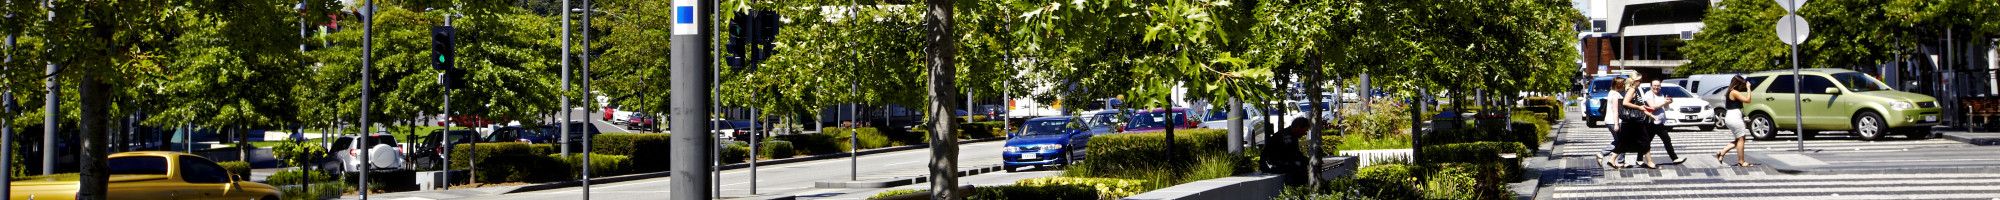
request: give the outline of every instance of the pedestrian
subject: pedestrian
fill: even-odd
[[[1726,93],[1724,117],[1724,124],[1731,132],[1734,140],[1714,155],[1719,163],[1728,164],[1722,160],[1733,148],[1738,156],[1737,166],[1747,167],[1753,166],[1746,161],[1745,154],[1748,138],[1752,133],[1745,128],[1745,122],[1741,111],[1743,103],[1748,103],[1752,100],[1747,93],[1749,88],[1749,84],[1742,76],[1737,76],[1732,79]]]
[[[1613,79],[1603,102],[1600,102],[1600,108],[1604,114],[1608,132],[1613,136],[1611,141],[1595,155],[1599,164],[1603,167],[1611,167],[1619,165],[1617,154],[1613,153],[1618,142],[1617,137],[1620,129],[1619,110],[1622,110],[1620,105],[1628,92],[1626,85],[1629,80],[1623,77],[1619,77]]]
[[[1670,134],[1671,127],[1665,125],[1673,119],[1666,116],[1671,108],[1670,106],[1673,102],[1673,98],[1667,97],[1661,93],[1663,86],[1662,81],[1656,79],[1651,81],[1649,90],[1644,94],[1647,102],[1653,104],[1648,106],[1648,113],[1652,115],[1654,122],[1649,124],[1647,130],[1652,136],[1657,137],[1664,147],[1664,151],[1668,154],[1671,164],[1677,164],[1685,162],[1684,158],[1678,156],[1675,150]],[[1656,163],[1648,162],[1649,168],[1656,168]]]
[[[1634,154],[1648,154],[1653,136],[1646,129],[1653,121],[1653,115],[1649,115],[1648,99],[1641,98],[1640,92],[1636,90],[1639,81],[1631,81],[1622,86],[1627,91],[1621,99],[1619,106],[1620,127],[1618,132],[1614,132],[1614,153],[1620,154],[1624,161],[1614,166],[1614,168],[1636,167],[1641,158],[1648,163],[1652,163],[1649,155],[1630,155]],[[1633,80],[1639,80],[1636,76]]]
[[[1300,151],[1297,139],[1309,131],[1307,120],[1303,118],[1297,118],[1292,121],[1291,125],[1269,135],[1261,154],[1265,171],[1283,174],[1287,183],[1304,183],[1305,165],[1304,155]]]

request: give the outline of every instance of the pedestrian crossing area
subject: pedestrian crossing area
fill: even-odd
[[[1885,152],[1908,151],[1925,148],[1972,146],[1966,143],[1942,139],[1910,139],[1899,137],[1892,137],[1877,141],[1861,141],[1843,133],[1835,133],[1829,132],[1804,141],[1804,148],[1811,152]],[[1571,124],[1558,139],[1561,144],[1555,152],[1559,158],[1594,158],[1594,154],[1611,144],[1612,136],[1606,128],[1588,128]],[[1676,153],[1684,157],[1694,157],[1711,156],[1726,146],[1733,139],[1728,131],[1697,131],[1691,128],[1680,128],[1670,133]],[[1751,140],[1748,144],[1747,152],[1767,152],[1796,151],[1799,147],[1793,136],[1781,134],[1777,139],[1767,140]],[[1655,139],[1652,145],[1655,156],[1665,156],[1664,141]]]
[[[1875,174],[1871,175],[1799,175],[1645,178],[1602,180],[1593,183],[1556,185],[1551,188],[1552,199],[1791,199],[2000,199],[2000,174]]]

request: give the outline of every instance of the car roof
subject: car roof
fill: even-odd
[[[1810,68],[1806,69],[1800,69],[1799,73],[1806,75],[1813,74],[1830,74],[1852,72],[1857,72],[1852,70],[1833,68]],[[1768,71],[1764,71],[1750,74],[1745,76],[1762,76],[1785,75],[1790,75],[1793,70],[1772,70]]]
[[[1051,117],[1040,117],[1031,119],[1028,121],[1056,121],[1060,120],[1065,121],[1070,120],[1071,116],[1053,116]]]

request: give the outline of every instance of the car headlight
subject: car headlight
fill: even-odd
[[[1893,102],[1891,105],[1892,109],[1901,110],[1910,109],[1914,107],[1914,104],[1907,102]]]
[[[1004,151],[1009,152],[1019,152],[1020,150],[1020,148],[1012,146],[1007,146],[1003,148]]]
[[[1059,144],[1044,144],[1040,145],[1036,145],[1041,149],[1050,150],[1057,150],[1062,149],[1063,146]]]

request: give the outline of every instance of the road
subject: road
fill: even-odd
[[[1562,132],[1553,136],[1557,143],[1551,162],[1541,162],[1535,167],[1544,172],[1538,199],[1864,199],[2000,199],[2000,175],[1969,173],[1929,173],[1905,172],[1898,174],[1824,174],[1797,175],[1786,174],[1764,165],[1775,161],[1751,160],[1757,167],[1733,167],[1724,165],[1712,156],[1729,141],[1726,130],[1700,131],[1681,129],[1671,133],[1676,149],[1688,162],[1679,164],[1662,164],[1659,169],[1606,169],[1596,164],[1593,154],[1610,142],[1610,134],[1605,128],[1584,128],[1577,112],[1571,111]],[[1813,152],[1841,153],[1894,152],[1912,152],[1924,158],[1923,153],[1970,146],[1964,143],[1942,139],[1910,139],[1895,137],[1879,141],[1860,141],[1842,133],[1823,133],[1840,135],[1825,135],[1805,141],[1805,148]],[[1775,140],[1750,141],[1750,154],[1791,152],[1797,148],[1794,137],[1783,135]],[[1655,140],[1653,150],[1658,161],[1667,161],[1662,141]],[[1734,154],[1726,159],[1734,165]],[[1882,158],[1887,159],[1924,159],[1920,158]]]
[[[831,196],[859,191],[873,191],[869,189],[813,189],[815,181],[841,181],[849,179],[850,160],[846,159],[832,159],[761,167],[758,171],[758,195],[793,194],[813,194]],[[929,149],[918,149],[863,156],[859,158],[862,175],[927,170]],[[664,199],[669,193],[668,186],[672,177],[664,177],[592,186],[591,193],[593,199]],[[998,164],[1000,157],[1002,142],[986,142],[961,145],[960,167],[982,164]],[[481,197],[477,199],[523,200],[581,199],[581,187],[572,187],[542,191]],[[744,197],[753,196],[749,193],[750,177],[749,169],[724,170],[721,180],[723,197]],[[1015,176],[987,176],[1002,179]],[[985,181],[989,183],[1001,181]]]

